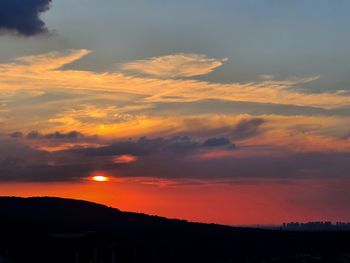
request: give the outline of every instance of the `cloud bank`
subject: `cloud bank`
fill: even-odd
[[[350,156],[350,152],[303,152],[285,149],[269,149],[262,145],[253,147],[245,147],[237,146],[226,137],[209,137],[203,140],[195,139],[191,137],[174,137],[142,138],[134,140],[110,141],[101,146],[64,149],[53,151],[48,151],[31,147],[27,140],[37,141],[42,140],[43,144],[56,139],[43,136],[42,138],[36,139],[4,137],[0,138],[0,181],[5,182],[67,182],[84,180],[97,173],[117,178],[141,178],[174,180],[191,179],[230,182],[249,180],[257,181],[264,180],[328,179],[330,180],[349,179],[350,167],[347,163]],[[97,144],[99,139],[95,138]]]
[[[318,76],[291,78],[280,80],[269,78],[249,83],[215,83],[182,77],[210,71],[216,64],[212,61],[194,62],[197,58],[187,65],[181,57],[178,70],[182,74],[172,72],[169,77],[139,75],[128,75],[121,71],[97,72],[78,69],[68,69],[63,67],[88,55],[89,50],[71,50],[66,52],[53,52],[41,55],[21,57],[8,63],[0,64],[0,110],[1,134],[9,134],[16,130],[24,132],[12,134],[12,143],[24,144],[18,154],[10,154],[11,145],[0,150],[4,154],[1,160],[2,166],[0,173],[3,181],[79,180],[99,171],[109,173],[113,176],[132,177],[140,176],[165,178],[176,178],[183,176],[198,178],[240,178],[290,178],[342,176],[349,172],[348,166],[342,170],[340,163],[346,160],[350,151],[350,141],[347,136],[348,132],[350,96],[339,92],[317,93],[306,93],[295,87],[316,80]],[[102,140],[93,139],[97,134]],[[318,164],[328,163],[324,168]],[[27,151],[27,156],[20,157]]]
[[[25,36],[32,36],[44,33],[46,33],[48,30],[44,22],[40,17],[42,13],[47,11],[50,7],[51,0],[0,0],[0,31],[13,33]]]

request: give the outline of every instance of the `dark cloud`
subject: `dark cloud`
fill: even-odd
[[[91,148],[84,148],[64,150],[53,152],[49,152],[32,148],[25,144],[29,140],[23,140],[27,137],[18,137],[20,133],[14,133],[12,138],[0,139],[0,181],[70,181],[90,176],[95,171],[110,171],[113,173],[117,170],[123,171],[127,165],[113,162],[113,157],[120,155],[133,155],[138,157],[137,162],[140,158],[149,160],[158,159],[158,156],[167,156],[168,160],[177,159],[185,159],[192,154],[207,151],[208,145],[204,142],[198,141],[190,137],[182,136],[170,138],[160,138],[150,139],[145,137],[135,140],[119,141],[106,146]],[[34,139],[47,138],[70,138],[69,134],[52,134],[42,135],[36,132],[32,132],[29,137]],[[225,145],[219,143],[216,147],[212,145],[209,150],[226,147],[230,149],[234,148],[233,144],[227,139]],[[129,173],[125,170],[125,177]],[[47,140],[41,141],[45,144]]]
[[[12,132],[14,133],[10,134],[10,137],[15,138],[20,138],[24,137],[24,134],[21,132]]]
[[[220,137],[222,138],[210,138],[206,140],[203,144],[204,147],[211,147],[226,146],[230,145],[228,146],[234,147],[234,145],[232,145],[230,140],[224,137]]]
[[[88,177],[94,169],[92,166],[75,164],[77,165],[47,165],[49,164],[41,165],[25,165],[13,167],[5,167],[0,164],[0,181],[11,182],[63,182],[80,180]]]
[[[45,24],[40,17],[41,13],[47,11],[50,7],[51,0],[0,0],[0,30],[6,32],[12,32],[20,35],[27,36],[31,36],[47,32],[47,29]]]
[[[157,138],[153,139],[151,138],[143,137],[135,141],[132,140],[126,141],[117,142],[107,146],[98,148],[91,148],[76,150],[78,152],[89,155],[104,156],[110,156],[126,154],[130,154],[138,156],[142,156],[149,155],[157,153],[173,153],[182,154],[189,153],[200,150],[204,150],[206,148],[211,146],[213,148],[217,147],[226,146],[229,148],[234,148],[234,144],[232,144],[230,140],[226,138],[210,138],[206,141],[202,143],[202,142],[195,140],[191,137],[185,136],[178,136],[170,138]]]
[[[315,152],[311,153],[293,153],[283,156],[261,156],[241,157],[238,155],[234,157],[208,158],[173,158],[172,156],[159,154],[145,157],[130,165],[121,167],[115,170],[117,175],[129,177],[140,175],[146,177],[174,179],[197,179],[210,180],[214,179],[237,180],[283,180],[326,179],[340,179],[349,178],[350,172],[350,165],[345,164],[350,156],[350,153],[326,153]],[[113,175],[113,168],[110,170]]]
[[[84,135],[81,133],[76,131],[72,131],[67,133],[56,132],[47,134],[42,134],[37,131],[34,131],[30,132],[25,136],[29,139],[48,139],[61,140],[63,139],[72,140],[84,138]],[[24,135],[20,132],[16,132],[10,135],[13,137],[21,137]]]
[[[57,131],[52,133],[43,134],[37,131],[31,131],[26,135],[22,132],[14,132],[10,134],[10,137],[15,138],[25,138],[34,140],[35,139],[39,139],[58,140],[74,140],[81,139],[85,138],[84,134],[81,133],[76,131],[71,131],[66,133]]]
[[[119,141],[103,147],[95,148],[78,149],[73,151],[81,154],[95,156],[110,156],[128,154],[136,155],[138,156],[149,155],[161,149],[164,145],[164,138],[149,139],[144,137],[136,141],[131,140],[125,141]]]
[[[22,166],[20,165],[24,164],[24,160],[19,158],[13,157],[7,157],[0,162],[0,166],[3,168],[12,168]]]
[[[261,118],[253,118],[251,119],[244,119],[239,122],[234,128],[232,132],[233,136],[233,138],[237,140],[244,139],[256,136],[257,135],[261,132],[260,127],[260,126],[264,124],[265,120]]]
[[[79,180],[89,177],[95,172],[106,172],[112,176],[125,177],[143,177],[167,179],[223,180],[227,181],[246,180],[262,180],[319,179],[334,179],[349,178],[350,170],[349,160],[350,152],[314,152],[300,153],[279,149],[271,149],[276,154],[266,155],[256,154],[260,151],[264,153],[268,150],[264,146],[242,149],[251,152],[248,156],[244,154],[240,156],[242,148],[234,146],[227,138],[210,138],[200,141],[190,137],[158,138],[154,139],[142,138],[135,140],[121,141],[97,148],[83,148],[48,152],[31,148],[25,145],[28,140],[7,137],[7,139],[0,139],[0,181],[48,182],[59,181],[72,181]],[[138,157],[132,163],[120,163],[114,162],[115,156],[127,154]],[[215,153],[221,153],[223,149],[228,152],[233,150],[232,154],[217,157]]]
[[[347,140],[350,138],[350,132],[347,132],[346,134],[342,136],[342,139]]]
[[[88,177],[91,171],[99,168],[98,160],[91,159],[87,158],[86,160],[81,156],[75,155],[69,152],[48,152],[32,148],[25,144],[26,141],[21,139],[8,137],[6,138],[0,137],[0,181],[15,182],[43,182],[66,181],[71,181]]]

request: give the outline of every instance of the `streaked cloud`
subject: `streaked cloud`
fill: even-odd
[[[9,92],[19,90],[48,90],[52,89],[87,90],[91,92],[102,92],[138,94],[144,96],[144,102],[163,102],[176,101],[181,102],[213,99],[220,100],[285,104],[303,106],[314,106],[332,108],[349,105],[350,97],[341,92],[315,93],[304,93],[293,88],[306,83],[316,80],[319,76],[304,77],[300,78],[294,77],[284,80],[262,80],[261,82],[220,84],[188,79],[160,79],[151,77],[129,76],[119,72],[110,72],[100,73],[83,70],[64,70],[60,68],[88,55],[89,51],[85,50],[73,50],[68,52],[59,53],[55,52],[43,55],[20,58],[11,63],[0,64],[0,82],[2,91]]]
[[[209,58],[205,55],[180,53],[172,55],[149,58],[149,59],[135,61],[123,64],[121,64],[118,68],[123,71],[127,72],[143,74],[163,78],[176,78],[191,77],[196,76],[205,75],[210,73],[217,68],[222,66],[227,59],[218,60],[220,59]]]

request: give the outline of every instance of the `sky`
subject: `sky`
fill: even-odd
[[[102,0],[3,0],[0,4],[0,195],[21,196],[56,196],[90,200],[126,210],[196,221],[235,225],[272,224],[293,221],[349,221],[350,153],[350,37],[348,33],[350,2],[343,0],[296,1],[258,0],[148,0]],[[94,176],[105,176],[108,180],[103,182],[93,181]]]

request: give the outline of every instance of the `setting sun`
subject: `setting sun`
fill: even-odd
[[[109,181],[109,178],[105,176],[93,176],[92,179],[94,181],[101,182],[105,182]]]

